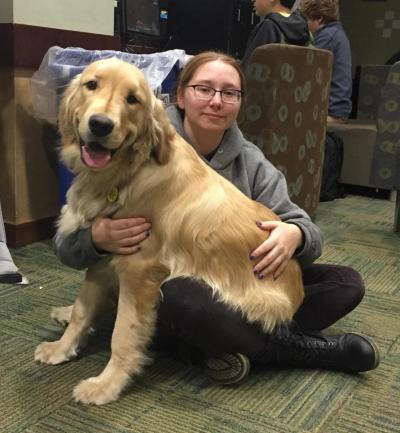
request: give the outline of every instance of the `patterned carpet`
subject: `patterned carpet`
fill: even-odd
[[[105,324],[79,359],[59,366],[38,365],[33,360],[34,347],[43,340],[55,340],[60,334],[60,327],[50,322],[48,313],[51,306],[71,303],[84,275],[61,266],[52,253],[49,242],[40,242],[12,251],[16,262],[31,283],[26,286],[0,285],[0,375],[1,379],[0,428],[1,433],[212,433],[293,433],[297,432],[330,433],[400,433],[399,399],[400,393],[400,252],[400,236],[392,232],[394,202],[354,196],[343,199],[320,204],[316,219],[326,236],[326,249],[321,261],[351,265],[361,272],[366,282],[367,294],[361,305],[347,317],[335,325],[335,329],[356,330],[373,336],[381,349],[382,363],[376,371],[357,376],[325,371],[273,370],[253,373],[246,382],[236,387],[218,387],[203,376],[199,368],[183,364],[164,356],[148,368],[119,401],[103,407],[91,407],[75,404],[71,398],[72,388],[79,380],[99,373],[108,359],[110,327]]]

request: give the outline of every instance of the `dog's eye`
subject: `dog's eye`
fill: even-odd
[[[92,91],[96,89],[97,87],[97,82],[93,80],[89,81],[84,85],[88,88],[87,89]]]
[[[131,105],[139,103],[139,101],[133,94],[129,94],[126,99],[127,103]]]

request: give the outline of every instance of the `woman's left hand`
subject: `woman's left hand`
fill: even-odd
[[[297,225],[286,223],[279,221],[263,221],[256,224],[263,230],[270,232],[269,238],[265,241],[249,255],[252,260],[262,258],[253,269],[256,276],[261,279],[270,273],[274,279],[278,278],[288,264],[296,249],[302,245],[303,241],[303,234],[301,230]]]

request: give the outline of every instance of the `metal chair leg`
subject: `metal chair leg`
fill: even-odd
[[[400,232],[400,190],[396,190],[396,202],[395,206],[394,225],[394,231],[396,232]]]

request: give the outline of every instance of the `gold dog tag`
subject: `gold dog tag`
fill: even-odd
[[[117,188],[113,188],[108,194],[107,197],[107,201],[110,203],[115,203],[113,202],[117,201],[119,193]]]

